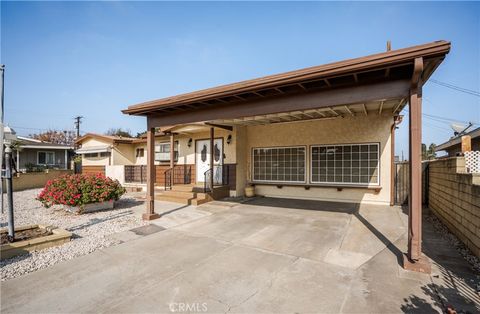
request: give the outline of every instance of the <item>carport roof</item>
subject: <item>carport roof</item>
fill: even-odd
[[[233,103],[238,103],[271,97],[322,90],[326,90],[353,85],[358,85],[405,79],[412,77],[414,60],[419,57],[423,58],[424,68],[421,81],[425,82],[444,58],[450,49],[450,43],[444,40],[402,49],[394,50],[353,59],[317,66],[297,70],[216,87],[179,95],[146,102],[131,106],[121,112],[132,115],[147,115],[160,113],[164,114],[201,109],[212,106]]]

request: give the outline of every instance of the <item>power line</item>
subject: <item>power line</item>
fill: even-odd
[[[434,79],[432,79],[428,80],[438,85],[454,90],[465,93],[475,96],[480,97],[480,92],[473,90],[469,90],[471,89],[464,88],[451,84],[439,81]]]

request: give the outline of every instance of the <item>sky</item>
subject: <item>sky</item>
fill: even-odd
[[[469,2],[340,2],[43,2],[11,2],[1,1],[1,63],[5,64],[5,121],[21,135],[36,133],[46,129],[73,129],[75,116],[84,116],[80,131],[102,133],[111,128],[129,129],[134,135],[146,129],[146,118],[123,115],[120,110],[137,103],[219,85],[385,51],[387,39],[391,41],[394,49],[441,40],[452,41],[452,50],[431,78],[475,91],[480,91],[480,4]],[[423,89],[423,142],[441,144],[453,135],[449,125],[452,121],[480,123],[480,98],[428,82]],[[408,126],[406,118],[397,132],[396,155],[408,154]]]

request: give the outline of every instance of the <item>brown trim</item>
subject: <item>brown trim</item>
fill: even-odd
[[[277,186],[298,187],[320,188],[324,188],[341,189],[345,188],[348,189],[362,189],[379,191],[383,188],[380,186],[363,186],[347,185],[349,184],[344,185],[318,184],[309,184],[297,183],[299,184],[291,183],[279,183],[257,182],[251,182],[251,185],[256,186],[256,185]]]
[[[410,82],[409,80],[398,80],[360,86],[347,87],[321,91],[264,98],[250,101],[239,104],[235,103],[230,103],[206,107],[191,111],[175,112],[158,114],[150,113],[147,118],[147,123],[149,127],[160,127],[164,125],[191,123],[201,121],[210,121],[218,119],[228,119],[252,116],[303,110],[314,109],[374,101],[381,99],[399,99],[408,97]]]
[[[277,89],[314,80],[322,79],[326,80],[332,77],[345,76],[345,75],[382,69],[387,69],[396,65],[408,63],[413,63],[414,59],[420,57],[433,59],[438,63],[442,61],[433,58],[441,58],[450,51],[450,43],[446,41],[438,41],[431,43],[425,44],[402,49],[394,50],[362,57],[283,73],[240,82],[216,87],[180,95],[147,102],[131,106],[121,112],[128,114],[138,114],[143,115],[151,113],[151,111],[169,107],[180,106],[187,104],[211,100],[218,98],[239,98],[241,102],[243,98],[237,95],[257,92],[263,89]],[[432,65],[432,70],[436,67]]]

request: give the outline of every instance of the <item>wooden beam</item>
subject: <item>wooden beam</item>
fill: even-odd
[[[385,101],[381,101],[379,109],[379,115],[383,114],[382,113],[383,107]]]
[[[355,82],[358,83],[358,77],[357,73],[355,73],[353,74]]]
[[[300,84],[296,84],[305,91],[307,91],[307,87],[306,89],[305,86],[303,84],[299,83]]]
[[[332,107],[328,107],[329,111],[330,111],[336,115],[337,116],[339,116],[338,112],[335,111]]]
[[[352,109],[348,108],[349,107],[345,105],[344,107],[347,112],[352,116],[356,116],[355,115],[351,110]]]
[[[141,216],[145,220],[151,220],[156,219],[160,217],[154,210],[154,198],[155,170],[155,166],[154,162],[155,156],[155,128],[152,127],[147,129],[147,184],[146,207],[146,212]]]
[[[187,123],[237,118],[248,116],[286,112],[300,110],[316,109],[348,104],[376,101],[380,99],[395,99],[407,97],[410,84],[409,80],[397,80],[388,82],[362,86],[358,86],[316,91],[307,93],[288,95],[253,100],[242,103],[232,103],[201,108],[190,112],[152,114],[147,117],[148,125],[152,127],[157,127]]]
[[[403,104],[405,101],[404,97],[403,99],[401,99],[397,106],[394,107],[393,111],[394,115]]]
[[[421,137],[422,110],[421,106],[422,94],[421,76],[423,71],[423,58],[416,58],[414,64],[414,71],[412,78],[410,93],[409,128],[409,158],[410,162],[409,175],[409,195],[408,199],[409,203],[408,228],[408,250],[407,255],[404,259],[404,268],[411,270],[430,273],[431,269],[430,263],[428,259],[422,255],[422,158],[422,135]]]
[[[170,167],[172,170],[173,171],[174,165],[174,155],[175,157],[174,148],[175,145],[174,140],[174,133],[171,133],[170,136]],[[172,171],[172,173],[173,176],[173,172]],[[173,182],[172,183],[173,185]]]
[[[368,116],[368,114],[365,103],[362,104],[362,105],[364,113],[365,113],[365,116]]]
[[[226,130],[231,131],[233,130],[233,127],[232,126],[217,124],[211,123],[209,122],[205,122],[204,124],[210,126]]]
[[[324,81],[328,87],[331,87],[331,85],[329,81],[327,80],[329,79],[324,79]]]
[[[385,69],[385,78],[389,77],[390,73],[390,67],[389,67]]]

